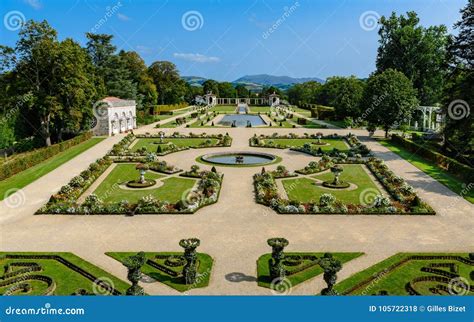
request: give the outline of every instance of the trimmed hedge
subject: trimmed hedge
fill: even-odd
[[[438,166],[444,169],[448,172],[458,177],[462,180],[466,182],[474,182],[474,168],[465,165],[454,159],[441,154],[412,141],[401,137],[397,135],[392,135],[391,140],[394,144],[402,147],[434,163]]]
[[[165,105],[156,105],[154,108],[155,115],[156,114],[162,115],[164,114],[168,114],[162,112],[167,112],[183,108],[184,108],[190,105],[189,104],[184,102],[184,103],[175,104]]]
[[[53,145],[15,156],[10,160],[0,164],[0,180],[6,179],[18,173],[36,165],[70,148],[91,138],[92,136],[92,132],[87,132],[70,139]]]

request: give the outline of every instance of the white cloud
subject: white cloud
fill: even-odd
[[[124,14],[120,13],[117,14],[118,19],[123,21],[127,21],[131,20],[131,18]]]
[[[195,54],[191,53],[175,53],[172,55],[176,58],[189,61],[200,63],[207,63],[220,62],[220,57],[208,56],[196,53]]]
[[[42,8],[42,2],[41,4],[40,0],[24,0],[28,5],[37,10]]]

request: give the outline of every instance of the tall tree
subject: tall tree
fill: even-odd
[[[451,38],[449,49],[449,75],[445,92],[444,106],[445,124],[443,131],[444,135],[444,141],[443,148],[445,152],[457,158],[466,163],[471,164],[474,160],[474,100],[472,95],[474,88],[474,0],[469,0],[467,5],[461,11],[461,20],[455,24],[455,28],[458,29],[458,35]]]
[[[220,96],[219,89],[219,83],[216,81],[211,79],[207,79],[209,80],[204,81],[202,85],[204,93],[212,92],[214,94],[219,97],[223,97],[224,96]]]
[[[34,132],[34,134],[42,137],[47,146],[51,145],[51,133],[52,117],[56,114],[60,112],[61,107],[55,95],[55,74],[58,68],[58,60],[59,44],[57,40],[57,33],[46,21],[40,22],[35,22],[31,20],[24,24],[19,33],[19,39],[16,45],[15,51],[17,55],[16,69],[17,79],[16,84],[19,95],[24,95],[31,92],[31,97],[28,111],[24,110],[20,111],[23,117]]]
[[[144,61],[138,53],[132,51],[128,52],[122,50],[119,54],[120,58],[121,57],[125,67],[129,72],[131,80],[137,85],[137,107],[140,108],[144,107],[152,111],[154,106],[157,102],[158,93],[155,85],[152,78],[148,73],[148,69]]]
[[[321,91],[322,85],[315,81],[310,81],[304,83],[296,84],[290,87],[287,92],[289,102],[296,105],[305,104],[311,104],[315,103],[320,91]]]
[[[232,83],[228,82],[220,82],[218,85],[219,98],[220,97],[227,98],[232,97],[230,98],[236,97],[236,91]]]
[[[242,84],[238,84],[235,89],[236,89],[237,95],[239,98],[250,97],[250,92],[246,87],[246,86]]]
[[[158,99],[161,104],[168,104],[173,103],[173,100],[175,100],[176,93],[173,93],[173,89],[180,89],[186,87],[181,81],[177,68],[173,63],[166,61],[156,61],[150,65],[148,69],[148,73],[152,78],[158,92]]]
[[[322,85],[322,88],[318,96],[318,100],[321,104],[334,107],[335,108],[336,116],[340,119],[347,117],[355,117],[360,114],[359,111],[360,104],[364,88],[364,82],[358,79],[354,76],[349,77],[331,77],[327,79],[326,83]]]
[[[54,115],[56,136],[61,140],[64,132],[71,132],[76,133],[87,127],[92,116],[91,109],[93,102],[97,100],[97,93],[94,85],[93,72],[93,66],[90,58],[85,50],[77,43],[70,39],[66,39],[60,43],[59,47],[57,63],[57,69],[55,75],[55,95],[59,104],[61,105],[60,113]]]
[[[377,126],[381,126],[385,131],[385,136],[388,137],[388,131],[393,127],[395,127],[411,115],[412,112],[418,103],[416,96],[416,92],[410,80],[401,72],[392,69],[389,69],[379,74],[372,75],[369,79],[362,98],[362,107],[366,110],[361,113],[366,117],[370,124]]]
[[[419,18],[415,12],[407,12],[406,16],[402,15],[398,16],[393,12],[390,17],[383,16],[380,18],[379,43],[378,53],[376,63],[378,73],[382,72],[388,68],[392,68],[402,72],[412,81],[413,85],[418,91],[418,97],[422,105],[428,105],[440,102],[440,95],[442,91],[445,72],[444,68],[446,55],[446,47],[448,38],[446,26],[442,25],[425,28],[419,25]]]

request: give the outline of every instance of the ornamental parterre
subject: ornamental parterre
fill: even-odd
[[[381,194],[373,197],[370,203],[349,203],[339,200],[332,194],[330,189],[319,195],[319,200],[311,202],[301,202],[296,200],[286,199],[281,196],[275,179],[282,178],[275,173],[263,171],[254,175],[254,183],[257,202],[270,207],[280,214],[374,214],[378,215],[382,214],[391,215],[399,214],[404,215],[434,215],[435,211],[418,197],[413,188],[405,182],[403,178],[397,176],[389,169],[383,160],[371,157],[367,160],[360,157],[348,157],[342,153],[337,159],[324,156],[317,162],[311,162],[303,169],[295,171],[302,175],[318,174],[329,169],[337,164],[341,165],[358,164],[366,166],[367,168],[388,193],[389,197]]]

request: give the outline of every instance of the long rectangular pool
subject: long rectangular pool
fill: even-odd
[[[258,115],[244,114],[226,114],[219,122],[220,125],[228,126],[232,126],[233,123],[236,127],[247,127],[249,123],[250,123],[252,127],[264,125],[266,125],[265,121]]]

